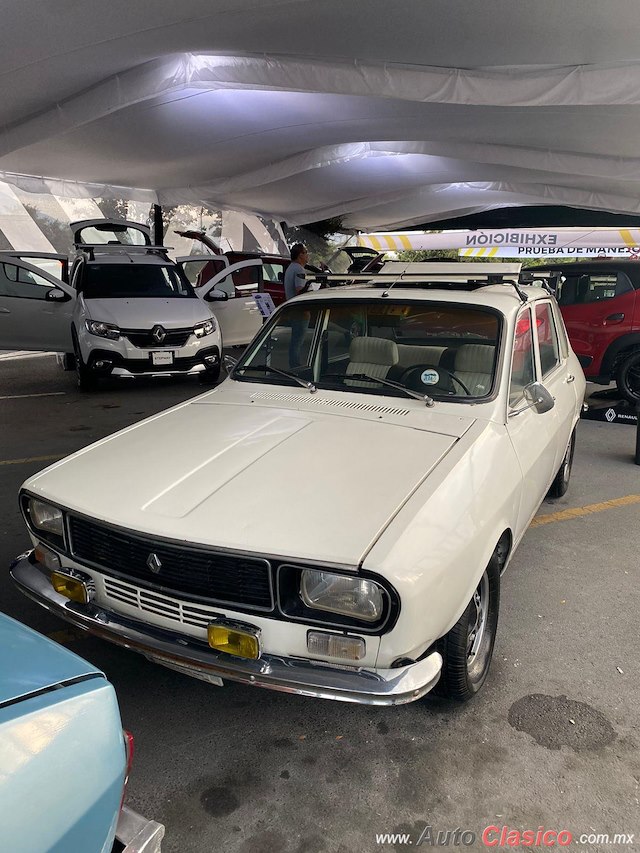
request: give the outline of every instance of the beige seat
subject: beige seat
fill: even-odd
[[[398,363],[398,348],[394,341],[386,339],[371,337],[357,337],[352,340],[349,351],[350,361],[346,371],[347,376],[354,374],[363,373],[376,378],[386,378],[390,369]],[[360,380],[351,380],[347,379],[344,384],[356,387],[377,387],[372,383]]]
[[[454,373],[467,388],[471,396],[480,397],[487,395],[491,387],[495,348],[489,345],[467,344],[462,346],[456,351]]]
[[[446,347],[429,345],[425,346],[398,344],[398,367],[405,371],[412,367],[421,365],[438,366]]]

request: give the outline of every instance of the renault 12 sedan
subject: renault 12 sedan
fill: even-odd
[[[585,382],[553,297],[541,287],[519,288],[509,265],[491,266],[431,265],[388,266],[367,285],[319,291],[287,302],[272,315],[222,384],[213,391],[115,434],[29,478],[19,500],[35,548],[11,570],[20,590],[65,620],[168,666],[219,685],[226,679],[298,694],[374,704],[410,703],[435,687],[450,698],[468,700],[487,678],[497,627],[501,576],[545,495],[560,496],[567,490]]]

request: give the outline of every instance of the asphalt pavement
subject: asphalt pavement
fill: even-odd
[[[565,498],[541,505],[537,525],[530,528],[503,579],[499,630],[492,668],[482,693],[463,706],[433,697],[398,708],[373,708],[303,698],[232,684],[219,689],[153,664],[135,654],[66,630],[66,625],[18,593],[8,579],[8,562],[29,545],[16,500],[20,483],[53,460],[202,391],[195,379],[115,382],[88,396],[76,390],[73,374],[60,371],[52,357],[0,360],[0,564],[5,567],[0,609],[44,633],[52,635],[104,670],[117,689],[124,725],[135,734],[136,752],[127,797],[131,807],[166,825],[165,853],[365,853],[431,846],[439,832],[451,831],[448,847],[482,851],[483,840],[501,842],[502,826],[518,830],[570,831],[575,851],[640,850],[640,774],[638,685],[640,680],[638,529],[640,504],[620,499],[640,494],[640,467],[634,465],[635,426],[584,421],[580,424],[571,486]],[[608,844],[596,835],[635,835],[631,843]],[[561,513],[568,508],[587,508],[569,519]]]

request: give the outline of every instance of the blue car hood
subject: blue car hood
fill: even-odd
[[[0,613],[0,707],[4,704],[18,700],[30,694],[51,688],[70,680],[102,673],[86,661],[61,646],[4,614]]]

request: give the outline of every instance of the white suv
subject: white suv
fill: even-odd
[[[86,390],[94,387],[100,377],[113,376],[131,377],[163,374],[198,375],[205,382],[216,382],[219,378],[222,343],[221,332],[209,302],[226,301],[227,295],[212,288],[197,295],[180,266],[169,259],[166,248],[152,246],[147,228],[133,223],[90,220],[72,224],[78,254],[71,269],[70,284],[66,282],[66,257],[31,253],[0,253],[0,348],[9,349],[54,351],[66,353],[65,363],[68,368],[75,361],[79,386]]]

